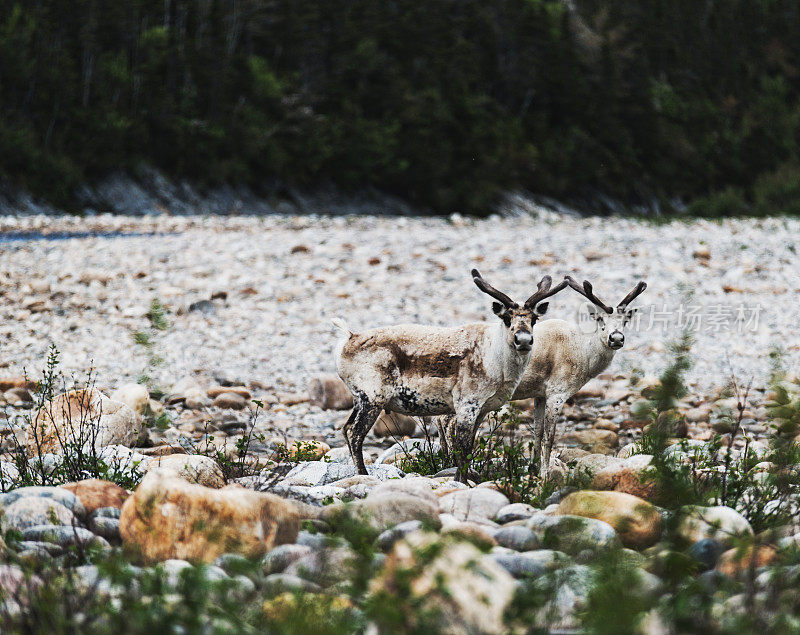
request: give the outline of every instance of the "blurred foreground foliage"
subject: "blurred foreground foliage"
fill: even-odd
[[[631,2],[588,0],[461,0],[372,2],[363,0],[153,0],[66,2],[0,2],[0,176],[65,207],[76,206],[79,185],[120,169],[133,174],[147,164],[199,184],[242,183],[267,191],[277,184],[309,188],[330,182],[346,190],[374,187],[433,211],[485,213],[502,189],[521,187],[602,211],[603,199],[657,205],[667,211],[675,200],[689,201],[694,214],[797,213],[797,189],[800,182],[800,5],[791,0],[638,0]]]

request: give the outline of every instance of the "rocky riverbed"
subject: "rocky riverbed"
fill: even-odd
[[[782,416],[791,423],[800,403],[796,372],[800,339],[792,326],[798,290],[794,241],[800,223],[782,219],[654,224],[625,219],[583,219],[554,215],[515,198],[505,216],[485,220],[357,217],[0,218],[0,261],[4,318],[0,387],[5,415],[0,427],[0,531],[0,624],[23,627],[41,588],[62,588],[64,620],[81,629],[93,616],[144,614],[165,595],[168,611],[189,604],[227,631],[246,621],[284,631],[291,619],[342,620],[343,631],[432,628],[450,632],[501,632],[538,626],[567,633],[586,626],[585,606],[601,597],[593,591],[623,575],[618,593],[635,594],[640,632],[665,633],[684,592],[712,607],[704,618],[716,628],[736,630],[757,605],[762,616],[785,618],[771,597],[795,588],[798,530],[797,467],[784,452],[771,453],[775,398],[787,402]],[[525,297],[543,273],[589,278],[601,298],[614,305],[640,278],[648,281],[639,323],[608,371],[586,385],[564,409],[547,490],[496,476],[457,484],[452,469],[426,471],[409,457],[436,448],[435,430],[412,418],[383,416],[367,441],[368,475],[357,475],[339,431],[351,403],[333,371],[331,317],[343,317],[353,329],[400,322],[447,324],[494,318],[467,276],[472,266],[515,297]],[[670,358],[669,345],[688,323],[696,338],[688,391],[661,422],[671,438],[652,456],[636,445],[649,418],[640,409],[658,388],[657,376]],[[738,404],[726,389],[731,373],[751,387],[733,447],[715,445],[714,434],[730,432]],[[40,379],[51,343],[59,349],[61,373],[49,401],[23,375]],[[502,414],[499,436],[524,441],[531,421],[531,403],[519,402],[514,415]],[[770,348],[782,348],[790,382],[769,394]],[[566,291],[551,302],[551,317],[576,318],[581,301]],[[711,482],[730,469],[736,470],[724,506]],[[696,493],[669,492],[681,464]],[[685,567],[683,591],[674,581],[675,562]],[[398,608],[398,616],[376,608],[376,598]],[[57,394],[85,382],[91,368],[90,388]],[[187,600],[194,584],[204,597]],[[92,448],[77,460],[75,446]],[[784,438],[797,431],[781,423]],[[127,564],[108,566],[124,553]]]

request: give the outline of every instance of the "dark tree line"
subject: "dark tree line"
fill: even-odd
[[[321,0],[30,0],[0,2],[0,177],[68,207],[79,184],[120,168],[134,172],[144,163],[202,184],[241,182],[257,187],[278,182],[304,187],[329,181],[347,189],[373,186],[437,211],[484,212],[500,190],[514,186],[584,204],[610,197],[629,202],[689,200],[691,211],[720,214],[800,210],[800,5],[794,0]]]

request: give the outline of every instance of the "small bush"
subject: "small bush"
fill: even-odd
[[[97,478],[112,481],[126,488],[134,487],[141,477],[136,470],[137,465],[121,458],[115,459],[104,458],[96,440],[99,428],[97,421],[102,413],[92,413],[86,400],[78,400],[77,412],[70,412],[70,416],[78,422],[69,432],[59,433],[58,441],[59,451],[56,455],[45,452],[34,423],[39,413],[48,412],[51,416],[55,415],[51,401],[56,395],[78,387],[90,389],[94,387],[94,376],[90,370],[82,382],[67,379],[59,370],[60,354],[55,345],[51,345],[41,379],[37,384],[34,404],[31,410],[19,415],[13,412],[6,413],[14,434],[10,435],[13,446],[12,459],[19,476],[13,479],[6,478],[0,479],[0,489],[6,491],[19,487],[36,485],[51,486],[89,478]],[[31,454],[25,442],[18,439],[32,436],[35,452]]]
[[[753,186],[753,210],[760,215],[781,214],[800,215],[800,166],[796,163],[788,163],[779,167],[776,171],[762,175],[755,182]]]

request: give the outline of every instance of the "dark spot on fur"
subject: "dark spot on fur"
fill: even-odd
[[[423,354],[411,356],[399,345],[394,342],[387,342],[386,346],[390,351],[393,357],[393,365],[400,375],[411,375],[437,377],[448,377],[456,375],[460,366],[464,359],[464,352],[453,354],[442,353],[438,354]]]

